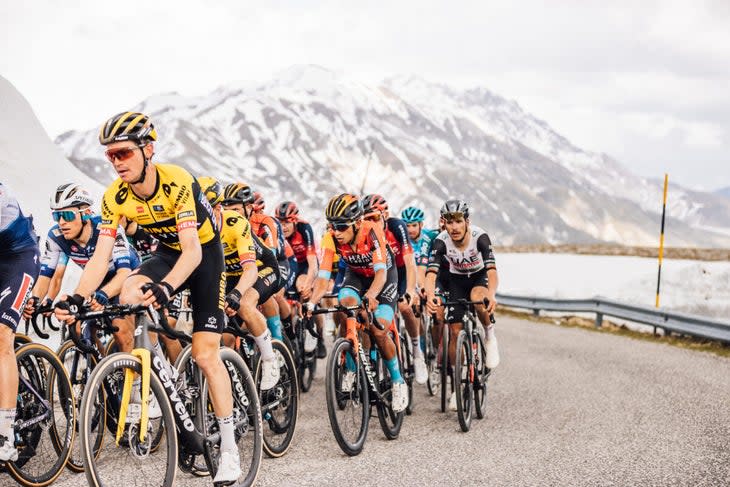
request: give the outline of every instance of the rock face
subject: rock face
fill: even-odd
[[[659,236],[662,184],[638,177],[608,156],[581,150],[516,104],[481,88],[462,91],[412,77],[389,78],[374,86],[356,82],[316,66],[294,66],[267,83],[222,86],[206,97],[184,97],[174,93],[151,97],[132,108],[152,115],[160,136],[155,160],[180,163],[196,175],[214,175],[224,183],[242,179],[264,193],[270,208],[287,198],[297,201],[311,221],[321,221],[324,206],[331,196],[342,191],[382,193],[394,211],[411,204],[423,204],[433,224],[441,203],[449,197],[461,197],[472,203],[474,221],[487,229],[494,240],[502,244],[611,242],[636,245],[656,245]],[[670,188],[666,244],[676,246],[730,246],[730,199],[715,194],[694,192],[674,186]],[[68,131],[55,140],[73,164],[105,185],[114,178],[113,169],[105,162],[96,138],[98,127],[85,131]]]

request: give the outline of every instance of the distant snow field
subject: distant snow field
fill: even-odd
[[[499,274],[499,293],[554,298],[568,298],[579,299],[600,296],[639,305],[654,306],[655,300],[658,259],[638,257],[524,253],[506,253],[496,255]],[[730,318],[730,262],[713,262],[682,260],[664,260],[662,267],[661,295],[660,304],[662,309],[672,310],[721,318]]]

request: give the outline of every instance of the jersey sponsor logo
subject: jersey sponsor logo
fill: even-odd
[[[9,286],[7,288],[2,291],[2,293],[0,293],[0,304],[11,292],[11,290]]]
[[[74,245],[71,246],[71,250],[75,252],[78,252],[79,248],[78,246],[74,244]]]
[[[176,218],[179,219],[189,218],[194,216],[194,212],[189,210],[190,211],[187,211],[181,212],[177,214]]]
[[[207,321],[204,326],[206,328],[217,329],[217,319],[213,316],[209,316]]]
[[[137,206],[136,209],[137,213],[144,213],[144,207],[140,206]]]
[[[194,221],[190,220],[188,221],[182,222],[177,225],[177,229],[178,231],[183,230],[189,228],[195,228],[198,224]]]
[[[4,312],[1,317],[1,318],[9,323],[14,327],[17,327],[17,319],[13,316],[9,314]]]
[[[101,225],[110,225],[112,224],[112,220],[110,219],[102,219],[101,221]]]
[[[121,186],[120,188],[115,195],[115,202],[120,205],[124,203],[127,199],[129,190],[127,186]]]
[[[230,227],[232,227],[236,225],[236,224],[240,219],[240,217],[229,217],[227,218],[226,219],[226,225]]]
[[[114,237],[116,236],[116,228],[102,228],[99,233],[101,234],[99,235]]]
[[[169,197],[171,193],[171,187],[170,185],[165,183],[165,184],[162,185],[162,190],[166,197]]]
[[[31,293],[32,287],[34,281],[33,277],[26,273],[23,273],[23,277],[21,283],[18,293],[11,307],[11,309],[19,314],[21,310],[24,306]]]
[[[164,207],[161,205],[153,205],[152,210],[158,212],[164,212]]]

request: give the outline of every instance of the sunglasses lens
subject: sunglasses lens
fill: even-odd
[[[133,153],[133,148],[121,148],[119,149],[107,150],[105,154],[109,161],[113,162],[116,160],[120,161],[124,161],[132,157]]]
[[[341,232],[347,230],[350,226],[350,224],[346,223],[334,223],[332,224],[331,225],[333,229],[333,230]]]
[[[68,210],[64,211],[56,211],[52,212],[52,216],[54,221],[58,222],[62,219],[67,222],[75,221],[76,216],[76,212]]]

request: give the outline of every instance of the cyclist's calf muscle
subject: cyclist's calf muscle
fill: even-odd
[[[15,332],[10,327],[0,324],[0,409],[10,409],[15,407],[18,390],[18,377],[17,366],[15,358],[14,345]]]

